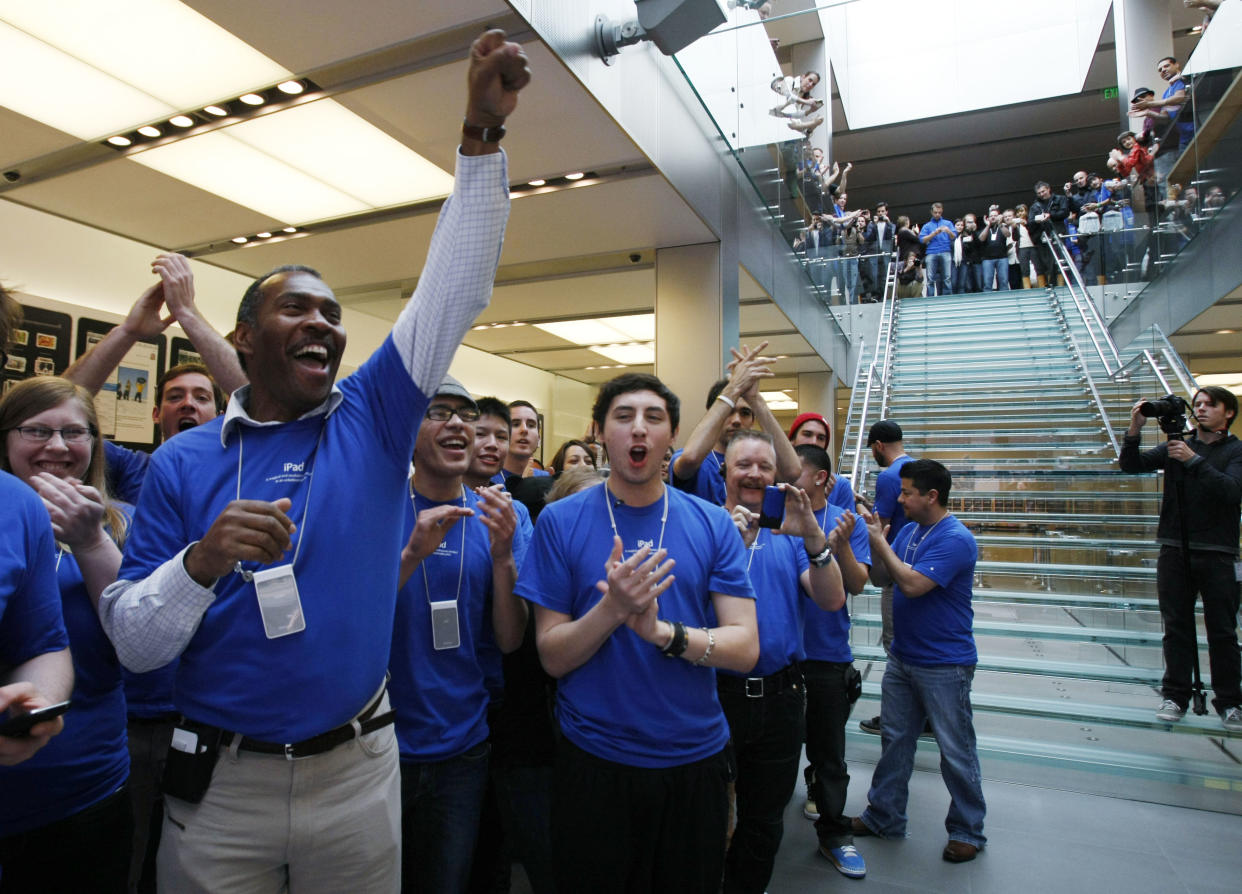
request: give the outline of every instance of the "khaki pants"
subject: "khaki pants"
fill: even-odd
[[[400,886],[400,784],[397,742],[391,725],[319,755],[290,761],[284,757],[221,749],[210,786],[200,805],[167,796],[158,864],[159,890],[180,894],[245,894],[369,892],[395,894]],[[388,710],[386,696],[378,712]]]

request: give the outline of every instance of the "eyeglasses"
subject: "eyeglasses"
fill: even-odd
[[[95,434],[94,429],[80,426],[70,426],[58,429],[42,426],[18,426],[9,430],[16,431],[25,440],[38,443],[46,443],[52,438],[53,434],[59,434],[65,443],[81,443],[91,440]]]
[[[477,421],[481,415],[480,411],[477,407],[469,406],[454,407],[443,404],[432,404],[426,410],[425,417],[430,420],[440,422],[448,422],[454,414],[463,422],[470,423]]]

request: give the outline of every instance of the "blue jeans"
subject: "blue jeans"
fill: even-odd
[[[951,254],[947,252],[927,253],[924,262],[927,279],[927,294],[931,296],[952,294],[951,278]]]
[[[441,761],[421,763],[401,761],[402,827],[402,890],[407,891],[463,892],[467,890],[474,848],[488,775],[489,743],[483,742],[458,756]]]
[[[859,262],[857,256],[846,256],[842,255],[839,260],[841,277],[845,303],[850,304],[858,304]]]
[[[1009,267],[1007,258],[990,259],[985,257],[982,262],[982,278],[981,291],[996,290],[1009,290]]]
[[[945,825],[950,840],[960,841],[982,848],[987,841],[982,831],[986,809],[983,795],[970,697],[974,666],[950,665],[923,667],[906,664],[890,654],[882,682],[882,752],[874,773],[862,821],[876,834],[886,838],[906,836],[908,789],[917,743],[926,721],[930,722],[941,753],[940,771],[951,798]]]

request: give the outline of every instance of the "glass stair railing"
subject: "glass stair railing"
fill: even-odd
[[[975,632],[980,658],[974,683],[975,723],[987,767],[1016,780],[1052,780],[1071,774],[1076,788],[1242,813],[1242,735],[1225,731],[1214,713],[1169,725],[1154,718],[1162,672],[1161,621],[1155,593],[1155,530],[1161,499],[1159,477],[1123,475],[1116,465],[1117,448],[1135,399],[1194,388],[1189,375],[1158,332],[1150,331],[1124,350],[1115,348],[1084,293],[1060,288],[900,300],[894,314],[890,347],[877,337],[874,350],[891,355],[872,385],[884,394],[884,415],[902,425],[907,452],[943,461],[955,478],[949,506],[975,534],[980,553],[975,580]],[[879,590],[869,587],[852,599],[852,641],[866,680],[857,718],[875,714],[885,656],[880,644]],[[856,490],[870,495],[878,471],[868,450],[858,451]],[[854,400],[848,430],[857,433],[882,417],[874,411],[859,419]],[[855,728],[850,732],[852,747],[879,747],[879,741]],[[929,762],[935,755],[934,739],[919,743]],[[1200,636],[1201,667],[1208,671],[1206,641]]]

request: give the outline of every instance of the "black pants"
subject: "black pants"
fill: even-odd
[[[1181,549],[1162,545],[1157,564],[1157,590],[1164,630],[1163,647],[1165,670],[1162,685],[1163,696],[1186,708],[1190,699],[1193,661],[1197,643],[1195,612],[1196,593],[1201,595],[1208,642],[1214,708],[1218,713],[1242,704],[1240,685],[1242,662],[1236,631],[1236,618],[1239,608],[1239,585],[1235,577],[1232,557],[1226,553],[1191,549],[1189,579]]]
[[[127,790],[123,785],[117,792],[73,815],[37,829],[0,839],[0,894],[82,894],[126,894],[133,835],[133,814]]]
[[[589,754],[563,738],[558,744],[552,803],[552,841],[557,860],[557,890],[567,892],[588,891],[594,894],[717,894],[721,883],[728,810],[727,784],[732,770],[728,748],[704,760],[674,767],[654,769],[618,764]]]
[[[755,698],[736,691],[719,690],[719,697],[729,723],[737,766],[736,793],[737,822],[725,860],[724,894],[762,894],[771,876],[783,834],[783,814],[796,787],[805,724],[806,694],[804,686],[799,682],[773,694]]]
[[[844,815],[850,779],[845,758],[846,726],[852,706],[848,696],[847,680],[853,669],[853,664],[808,660],[803,663],[807,694],[806,729],[806,748],[808,763],[804,775],[820,816],[815,825],[819,843],[830,848],[853,844],[850,819]]]

